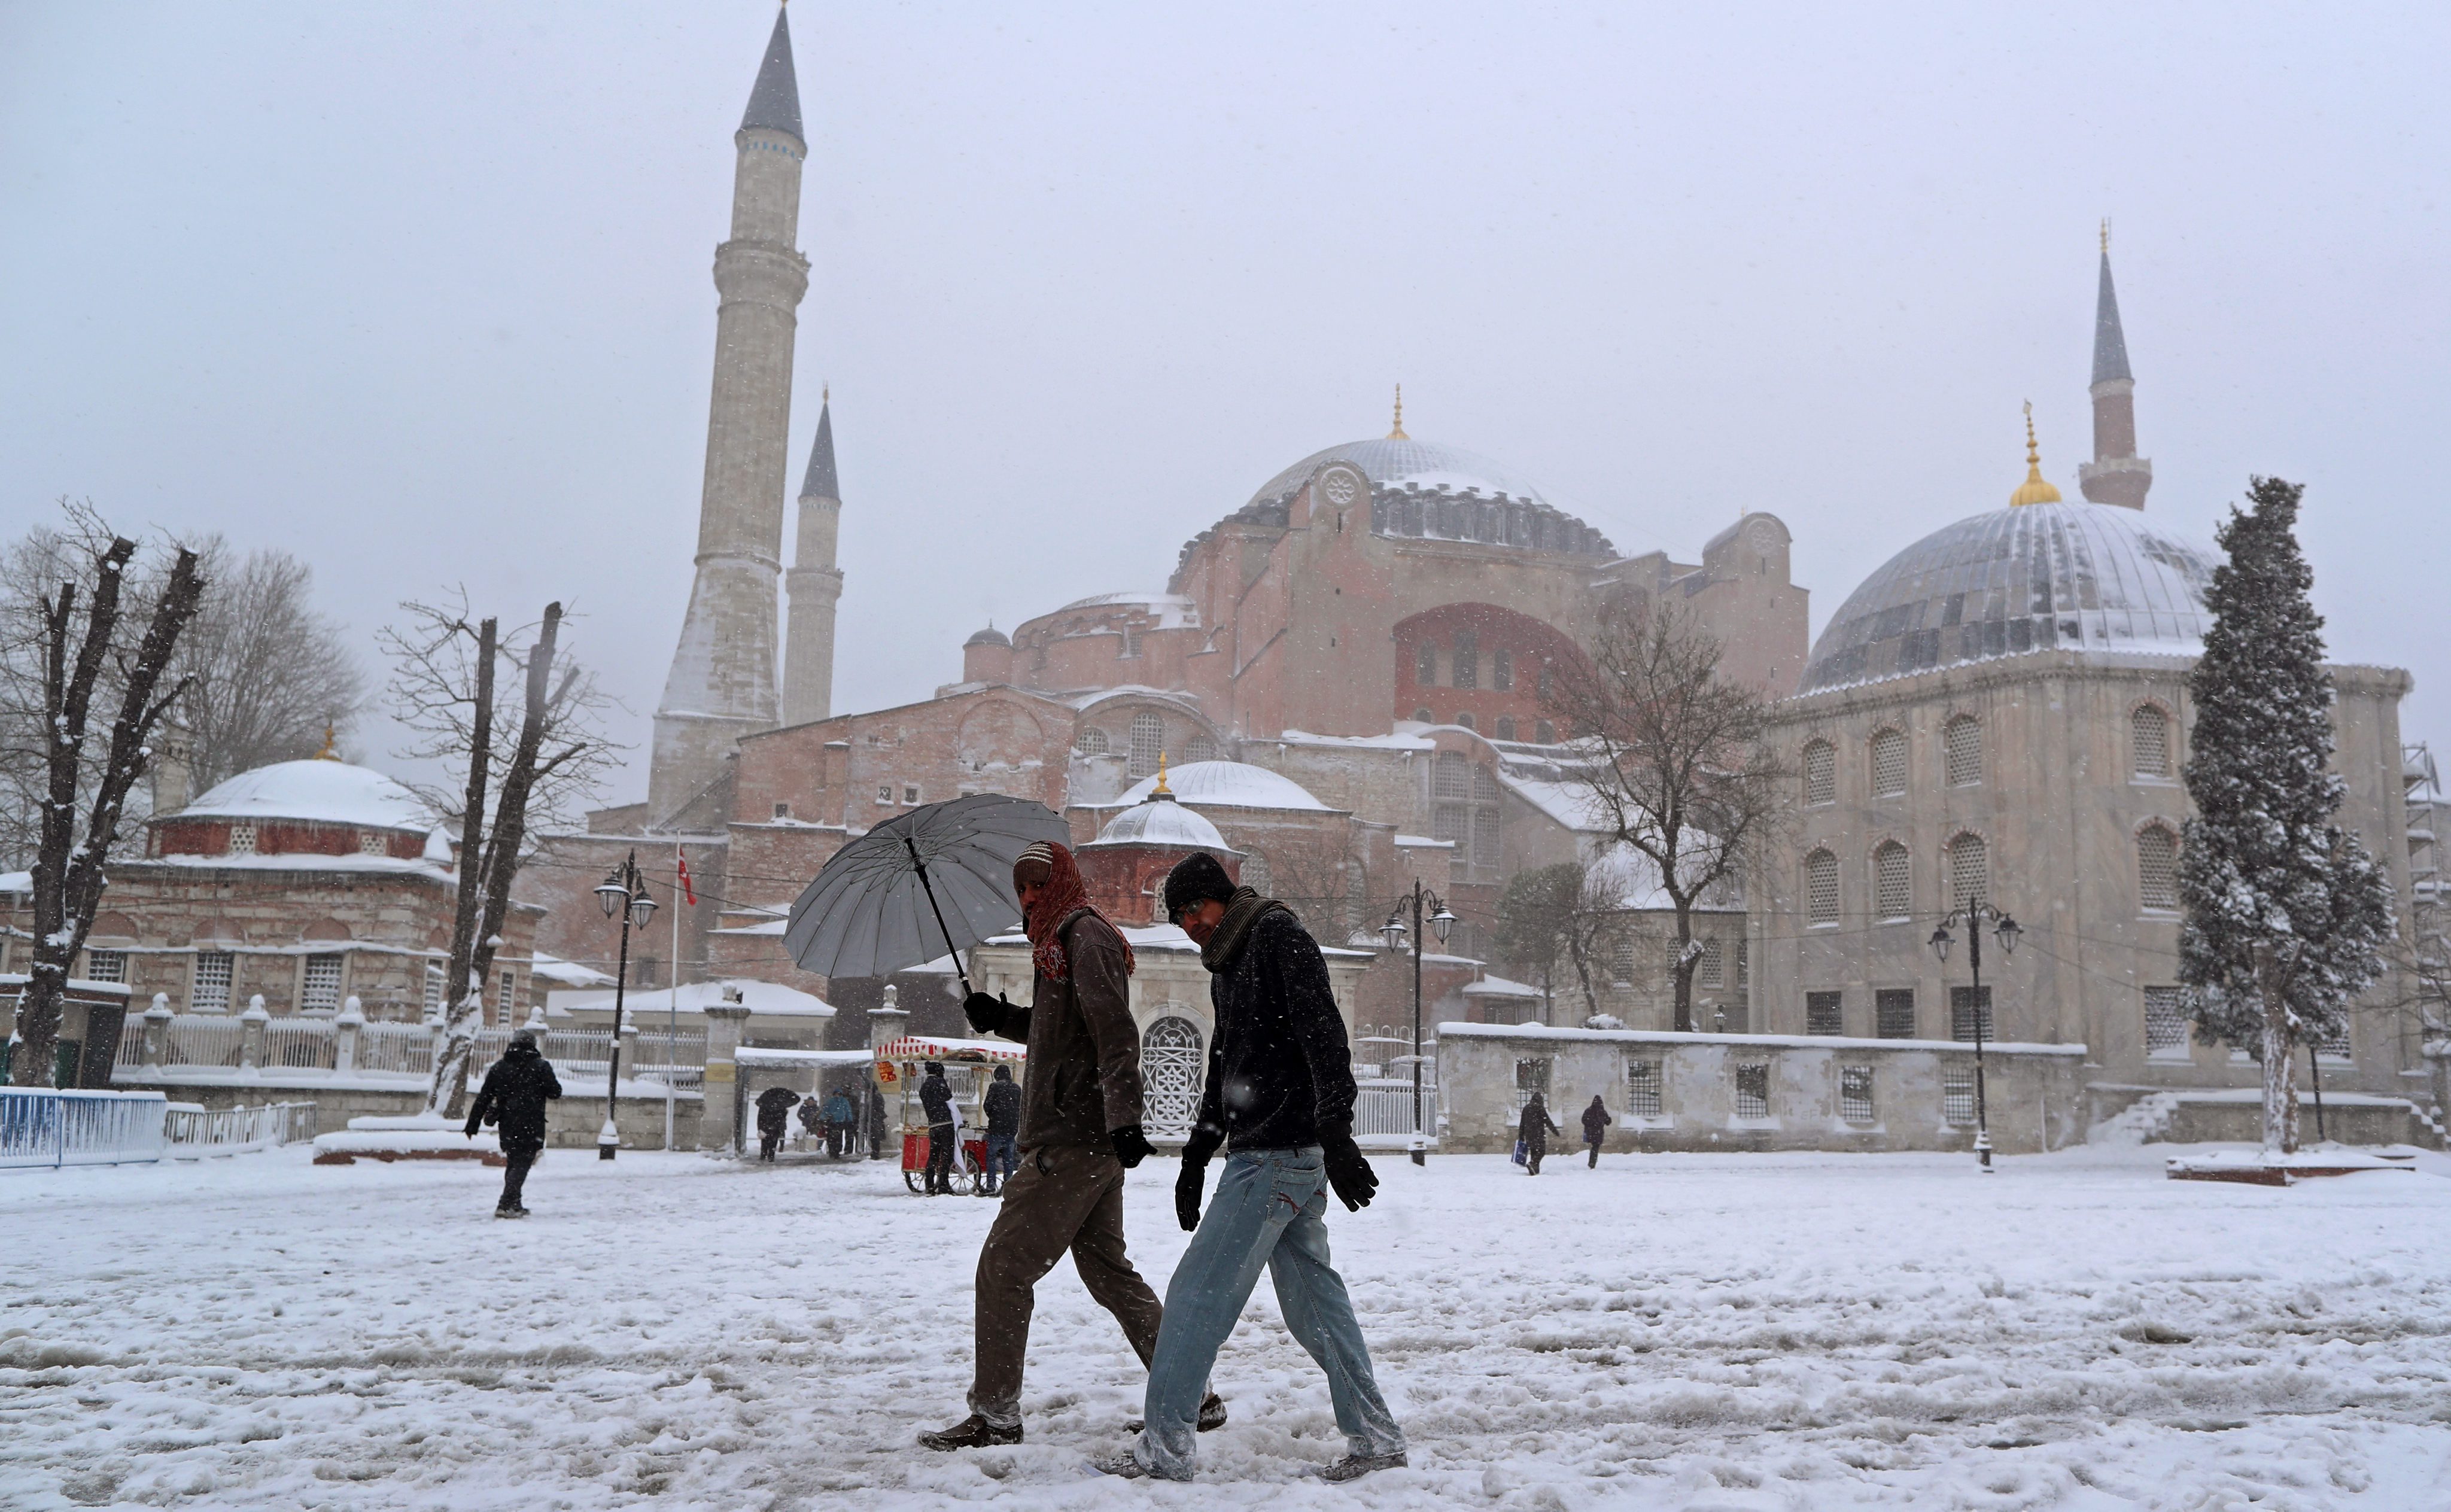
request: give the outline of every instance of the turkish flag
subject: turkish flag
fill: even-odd
[[[697,902],[691,881],[685,859],[676,847],[676,855],[678,880],[688,905],[695,906]]]

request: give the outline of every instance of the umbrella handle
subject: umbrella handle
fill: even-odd
[[[966,999],[972,990],[958,950],[954,945],[943,919],[924,865],[911,837],[907,834],[902,836],[939,928],[963,986]]]

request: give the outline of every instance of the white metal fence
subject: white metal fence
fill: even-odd
[[[49,1168],[158,1161],[164,1150],[167,1101],[161,1092],[125,1092],[0,1088],[0,1168]]]
[[[432,1071],[434,1031],[423,1025],[368,1022],[359,1030],[357,1067],[362,1070],[426,1075]]]
[[[263,1066],[268,1067],[330,1070],[336,1066],[337,1030],[333,1019],[299,1016],[276,1016],[264,1026]]]
[[[164,1132],[169,1154],[181,1158],[248,1151],[312,1140],[317,1132],[317,1106],[311,1102],[292,1102],[259,1106],[208,1109],[194,1104],[168,1104]]]
[[[1352,1132],[1356,1137],[1413,1134],[1416,1130],[1414,1087],[1408,1075],[1404,1080],[1376,1079],[1359,1082]],[[1421,1092],[1421,1131],[1433,1137],[1437,1131],[1437,1090],[1434,1083],[1425,1078]]]
[[[193,1013],[177,1015],[167,1027],[167,1051],[164,1060],[168,1064],[212,1067],[218,1066],[236,1067],[241,1063],[245,1024],[237,1016]]]

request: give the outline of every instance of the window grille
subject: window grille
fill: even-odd
[[[1438,656],[1436,643],[1424,638],[1416,646],[1415,677],[1417,685],[1425,687],[1437,685]]]
[[[1199,1116],[1205,1068],[1202,1037],[1196,1025],[1179,1016],[1167,1016],[1156,1021],[1141,1035],[1145,1122],[1147,1131],[1162,1138],[1182,1138],[1190,1132]]]
[[[302,1011],[314,1012],[337,1011],[340,1001],[343,957],[338,953],[320,953],[307,956],[304,964],[299,1006]]]
[[[422,1009],[430,1016],[441,1011],[444,990],[445,971],[441,965],[428,962],[423,968]]]
[[[1945,1077],[1943,1084],[1943,1109],[1945,1121],[1951,1126],[1967,1126],[1975,1123],[1975,1102],[1973,1082],[1971,1075],[1959,1076]]]
[[[1841,1035],[1843,1031],[1842,993],[1835,991],[1818,991],[1806,992],[1807,1020],[1806,1032],[1812,1035]]]
[[[1636,956],[1635,944],[1630,938],[1620,937],[1614,942],[1611,949],[1611,967],[1613,982],[1618,985],[1629,985],[1633,981]]]
[[[363,831],[359,837],[359,850],[362,854],[383,855],[388,854],[387,837],[383,833],[377,831]]]
[[[1544,661],[1539,667],[1536,683],[1538,698],[1544,703],[1551,701],[1555,692],[1555,671],[1552,665]]]
[[[1945,728],[1945,759],[1947,783],[1953,787],[1979,785],[1983,779],[1983,756],[1980,724],[1972,716],[1960,716],[1950,720]]]
[[[2157,778],[2168,776],[2170,772],[2169,721],[2166,712],[2150,704],[2138,706],[2131,714],[2131,738],[2134,775],[2141,777]]]
[[[1462,754],[1451,751],[1439,753],[1434,767],[1433,796],[1440,799],[1461,799],[1469,796],[1471,780],[1469,762]]]
[[[1141,654],[1141,631],[1136,627],[1126,627],[1122,633],[1120,656],[1126,658],[1137,658]]]
[[[1883,797],[1902,795],[1907,791],[1910,766],[1908,738],[1902,732],[1895,729],[1886,729],[1875,734],[1871,743],[1872,772],[1874,795]]]
[[[1488,870],[1500,867],[1500,815],[1495,807],[1479,807],[1472,812],[1472,864],[1476,869]]]
[[[1889,841],[1876,848],[1873,858],[1876,894],[1876,913],[1884,919],[1905,917],[1912,912],[1911,854],[1901,842]]]
[[[1662,1116],[1661,1079],[1661,1063],[1651,1060],[1634,1060],[1628,1064],[1628,1113],[1637,1118],[1657,1118]]]
[[[1536,721],[1534,738],[1537,743],[1547,745],[1557,743],[1557,735],[1555,727],[1551,721],[1543,719]]]
[[[1951,896],[1947,901],[1953,906],[1961,907],[1989,893],[1988,852],[1983,837],[1971,834],[1960,834],[1951,843],[1949,850],[1949,867],[1951,882]]]
[[[189,1007],[192,1012],[223,1012],[227,1011],[230,999],[234,963],[234,956],[228,952],[198,952],[195,957]]]
[[[1875,992],[1876,1037],[1888,1039],[1912,1039],[1916,1037],[1914,991],[1911,989],[1883,989]]]
[[[879,805],[890,806],[893,800],[893,790],[892,784],[879,784],[876,794],[875,802]]]
[[[1803,752],[1804,801],[1809,805],[1828,804],[1835,801],[1834,766],[1834,750],[1829,742],[1816,739],[1807,744]]]
[[[1085,726],[1076,734],[1075,748],[1082,753],[1091,755],[1105,754],[1109,748],[1109,737],[1104,730],[1093,726]]]
[[[915,784],[904,784],[902,791],[902,802],[906,805],[915,806],[920,803],[920,788]]]
[[[1513,683],[1513,658],[1511,650],[1501,647],[1493,650],[1491,656],[1491,687],[1502,691],[1511,690]]]
[[[516,994],[517,980],[515,972],[506,970],[499,973],[496,1006],[497,1022],[506,1026],[516,1021],[517,999]]]
[[[1816,850],[1806,858],[1805,868],[1809,923],[1817,926],[1834,925],[1839,919],[1839,870],[1836,855],[1826,850]]]
[[[1517,722],[1513,717],[1501,717],[1496,721],[1495,732],[1495,739],[1511,742],[1517,739]]]
[[[1476,766],[1473,771],[1472,795],[1476,802],[1494,804],[1500,800],[1500,793],[1495,772],[1490,766]]]
[[[787,802],[777,802],[773,805],[773,817],[777,820],[788,820],[791,816],[791,805]]]
[[[1461,631],[1456,635],[1451,660],[1451,685],[1461,689],[1469,689],[1478,687],[1478,647],[1476,635],[1469,631]]]
[[[1546,1101],[1550,1087],[1551,1060],[1546,1057],[1518,1059],[1515,1072],[1516,1099],[1518,1110],[1527,1104],[1532,1094],[1538,1092]]]
[[[1976,1037],[1976,990],[1970,986],[1955,986],[1951,989],[1951,1038],[1960,1042],[1972,1042]],[[1987,986],[1980,990],[1980,1019],[1981,1036],[1986,1042],[1997,1039],[1992,1014],[1992,989]]]
[[[1438,804],[1433,815],[1432,838],[1437,841],[1452,843],[1461,851],[1469,845],[1469,810],[1465,805],[1455,803]]]
[[[1735,987],[1738,990],[1749,988],[1749,939],[1740,936],[1735,943]]]
[[[2180,905],[2177,870],[2177,839],[2169,830],[2160,825],[2151,825],[2140,833],[2137,841],[2141,904],[2147,910],[2176,911]]]
[[[1217,757],[1215,743],[1206,736],[1194,736],[1187,739],[1185,747],[1184,759],[1186,764],[1212,761]]]
[[[1269,863],[1264,854],[1255,853],[1245,856],[1239,873],[1241,882],[1265,897],[1270,893],[1271,876]]]
[[[2324,1055],[2346,1058],[2352,1053],[2347,1019],[2343,1016],[2335,1031],[2315,1041],[2318,1051]]]
[[[1715,938],[1702,941],[1702,951],[1696,973],[1699,984],[1705,988],[1717,989],[1724,985],[1724,957],[1720,942]]]
[[[257,854],[257,829],[250,821],[232,824],[229,834],[228,854],[235,855],[245,855]]]
[[[1156,772],[1164,739],[1163,721],[1156,714],[1143,713],[1134,716],[1130,726],[1129,775],[1135,777],[1148,776]]]
[[[92,981],[125,984],[127,980],[127,952],[101,950],[88,950],[84,976]]]
[[[1842,1119],[1852,1123],[1872,1123],[1875,1118],[1873,1096],[1873,1069],[1869,1066],[1847,1066],[1840,1069],[1840,1100]]]
[[[2146,1042],[2148,1054],[2186,1053],[2189,1036],[2189,1020],[2184,989],[2176,987],[2146,987],[2144,991]]]
[[[1735,1068],[1735,1115],[1740,1118],[1760,1119],[1769,1117],[1769,1068],[1767,1064],[1743,1064]]]

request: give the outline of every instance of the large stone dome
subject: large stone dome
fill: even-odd
[[[1532,483],[1497,462],[1462,449],[1411,439],[1380,438],[1346,442],[1318,451],[1285,468],[1261,487],[1248,501],[1253,506],[1282,502],[1292,495],[1323,463],[1342,460],[1358,467],[1377,489],[1445,489],[1454,493],[1539,504],[1548,502]]]
[[[1799,688],[1803,693],[2049,649],[2196,657],[2210,618],[2204,600],[2219,553],[2154,525],[2140,510],[2086,502],[2046,502],[1998,509],[1950,524],[1905,549],[1871,575],[1840,607],[1814,646]]]

